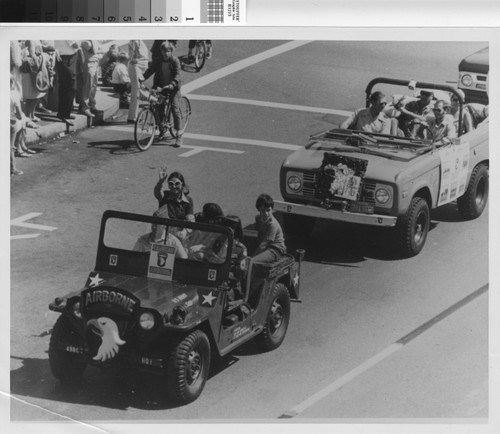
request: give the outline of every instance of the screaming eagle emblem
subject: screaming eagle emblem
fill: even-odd
[[[118,328],[115,322],[109,318],[105,317],[99,317],[101,318],[89,320],[86,325],[91,327],[92,332],[101,337],[101,344],[97,352],[96,356],[93,357],[94,360],[103,362],[116,356],[119,350],[119,346],[120,346],[126,343],[119,337]]]

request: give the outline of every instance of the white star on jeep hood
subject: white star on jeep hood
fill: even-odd
[[[204,299],[202,303],[203,304],[208,303],[209,307],[210,305],[211,307],[213,302],[216,298],[211,291],[208,295],[202,295]]]
[[[99,285],[105,280],[101,278],[100,279],[98,272],[95,276],[89,277],[90,283],[89,282],[89,287],[94,287]]]

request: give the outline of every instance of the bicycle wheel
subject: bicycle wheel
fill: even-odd
[[[135,123],[134,131],[134,135],[135,143],[138,149],[142,151],[145,151],[150,148],[154,140],[157,128],[155,116],[151,109],[147,108],[141,110],[139,114]]]
[[[174,125],[175,125],[173,118],[173,111],[171,105],[168,113],[168,122],[170,134],[175,138],[184,133],[186,129],[190,119],[191,113],[191,107],[190,102],[186,96],[182,96],[179,101],[179,107],[181,118],[181,126],[179,130],[176,129]]]
[[[207,50],[205,41],[197,41],[195,48],[195,63],[196,71],[199,72],[203,67],[205,63]]]

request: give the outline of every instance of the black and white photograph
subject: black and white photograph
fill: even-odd
[[[106,425],[193,431],[189,424],[219,424],[233,430],[278,429],[326,432],[441,432],[493,433],[499,364],[491,355],[500,345],[492,340],[498,297],[490,286],[492,268],[493,182],[490,189],[490,135],[498,133],[489,119],[490,100],[498,84],[490,72],[490,57],[498,62],[498,36],[486,29],[433,29],[421,33],[403,29],[231,29],[226,32],[131,27],[127,29],[13,27],[0,29],[3,59],[10,48],[10,186],[7,190],[10,213],[10,264],[7,268],[10,313],[3,342],[9,365],[3,403],[13,431],[21,426],[118,432]]]

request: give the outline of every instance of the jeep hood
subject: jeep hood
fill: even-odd
[[[377,155],[369,153],[359,152],[353,147],[347,146],[342,143],[338,143],[315,141],[307,147],[299,149],[288,157],[282,165],[289,170],[295,168],[308,171],[313,171],[319,169],[322,163],[325,152],[334,152],[347,157],[352,157],[367,160],[368,162],[365,178],[374,179],[390,182],[394,182],[397,175],[412,166],[416,166],[417,160],[423,159],[430,154],[419,154],[406,149],[390,148],[373,148]]]
[[[189,308],[194,306],[198,306],[206,308],[213,308],[217,303],[219,296],[219,292],[216,288],[197,285],[189,285],[176,282],[171,282],[154,279],[151,279],[145,276],[133,276],[95,271],[90,273],[84,288],[99,289],[99,287],[113,287],[126,291],[139,299],[141,307],[154,309],[162,313],[171,311],[174,306],[181,304]],[[79,295],[81,291],[70,294],[72,295]]]

